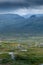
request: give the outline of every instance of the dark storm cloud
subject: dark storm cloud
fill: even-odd
[[[26,0],[28,4],[33,5],[43,5],[43,0]]]
[[[28,7],[36,6],[43,5],[43,0],[0,0],[0,9],[7,9],[12,8],[13,9],[25,7],[27,8]]]
[[[43,0],[0,0],[0,2],[11,2],[15,4],[15,3],[19,3],[20,4],[21,3],[27,5],[28,4],[29,6],[29,4],[32,5],[32,4],[43,5]],[[26,2],[27,4],[25,4]]]
[[[8,8],[13,9],[15,9],[25,7],[29,7],[29,3],[28,5],[27,2],[23,1],[13,1],[15,2],[11,1],[13,2],[9,1],[3,1],[5,2],[0,1],[0,9],[10,9]]]

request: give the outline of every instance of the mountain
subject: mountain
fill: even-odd
[[[23,32],[24,30],[27,34],[27,32],[31,34],[43,34],[43,16],[39,16],[41,15],[37,16],[39,15],[34,15],[30,16],[29,18],[27,18],[25,22],[26,22],[23,28]]]
[[[38,15],[40,16],[36,15],[32,15],[28,18],[25,18],[16,14],[0,14],[0,34],[7,34],[5,35],[11,34],[11,35],[15,33],[15,34],[19,34],[17,33],[21,34],[23,33],[26,34],[24,33],[31,35],[37,35],[38,34],[43,35],[43,16]]]
[[[13,31],[17,28],[21,27],[22,24],[23,26],[22,22],[24,21],[24,18],[16,14],[1,14],[0,17],[0,32],[3,33],[1,32],[5,33],[3,32],[9,32]]]

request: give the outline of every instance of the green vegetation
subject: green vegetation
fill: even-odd
[[[3,58],[1,61],[2,64],[6,64],[13,65],[11,64],[15,65],[13,64],[20,65],[29,65],[27,64],[33,65],[33,64],[37,65],[41,63],[43,63],[43,53],[41,54],[40,52],[40,54],[36,52],[32,53],[31,51],[29,52],[19,52],[19,53],[15,55],[15,59],[13,61],[11,58],[8,54],[0,54],[0,58]],[[34,51],[36,50],[31,50]]]
[[[27,44],[26,42],[18,43],[17,42],[6,42],[6,41],[2,41],[2,42],[0,42],[0,64],[2,64],[2,65],[40,65],[41,63],[43,63],[43,42],[42,41],[41,42],[40,41],[36,42],[36,39],[34,39],[35,41],[32,40],[34,38],[30,39],[31,41],[29,41]],[[9,52],[13,52],[14,53],[14,56],[15,58],[13,59],[11,58],[11,54],[9,54]],[[39,38],[37,40],[39,40]],[[31,42],[30,44],[29,42]],[[41,39],[42,39],[42,38]],[[40,42],[40,43],[39,42]]]

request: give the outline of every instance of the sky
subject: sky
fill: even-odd
[[[17,14],[23,16],[23,15],[34,14],[43,14],[43,0],[0,0],[0,14]]]

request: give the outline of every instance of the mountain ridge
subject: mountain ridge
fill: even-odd
[[[17,33],[21,33],[19,34],[25,33],[34,35],[37,34],[41,34],[39,35],[43,34],[43,16],[37,17],[36,15],[32,15],[28,18],[25,18],[16,14],[9,14],[3,15],[5,14],[1,15],[0,16],[0,32],[1,34],[5,34],[12,33],[10,34]]]

